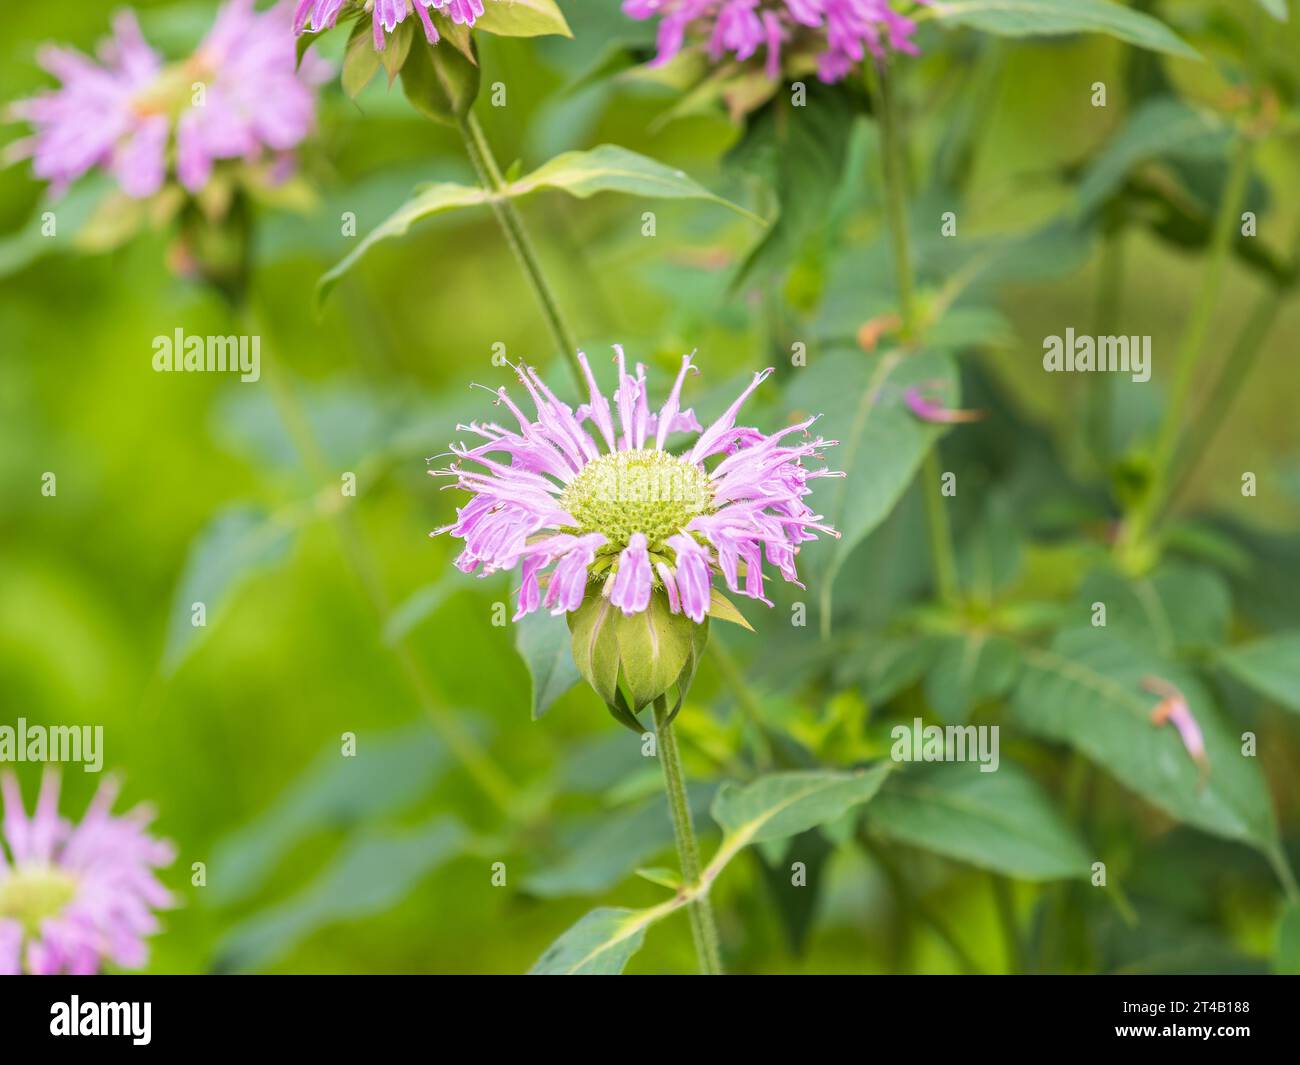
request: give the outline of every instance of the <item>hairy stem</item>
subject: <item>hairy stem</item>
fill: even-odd
[[[508,197],[499,196],[492,200],[492,208],[507,242],[533,292],[554,344],[562,354],[576,384],[582,387],[584,380],[576,355],[577,344],[560,308],[555,294],[545,275],[522,218]],[[458,124],[466,150],[483,186],[490,191],[501,193],[507,185],[478,119],[470,111]]]
[[[718,934],[710,900],[707,893],[698,890],[701,886],[701,866],[679,751],[671,724],[666,699],[662,697],[655,701],[653,710],[658,740],[658,753],[662,764],[669,807],[684,885],[695,894],[687,909],[702,975],[720,975],[723,971],[720,958]]]

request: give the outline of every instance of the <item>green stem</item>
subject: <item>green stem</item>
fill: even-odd
[[[1280,845],[1275,845],[1267,851],[1267,859],[1282,887],[1285,897],[1291,902],[1300,902],[1300,888],[1297,887],[1297,883],[1285,853]]]
[[[891,889],[901,908],[910,911],[943,942],[965,974],[983,974],[980,966],[962,945],[940,915],[920,896],[913,892],[900,868],[883,847],[876,844],[865,832],[860,830],[858,834],[859,842],[880,867]]]
[[[1013,888],[1011,882],[1003,877],[991,874],[992,885],[997,910],[1004,938],[1009,969],[1013,974],[1021,972],[1023,965],[1023,952],[1015,909]]]
[[[522,218],[509,198],[501,194],[507,185],[480,124],[471,111],[458,124],[467,153],[484,187],[498,195],[491,201],[492,208],[507,242],[533,292],[554,343],[563,356],[576,384],[583,387],[584,379],[576,357],[577,344],[566,322],[554,292],[547,280]]]
[[[1275,283],[1259,299],[1207,394],[1206,402],[1194,419],[1173,461],[1172,487],[1168,495],[1171,502],[1179,496],[1197,467],[1203,454],[1212,442],[1246,381],[1283,306],[1291,295],[1300,269],[1300,224],[1298,224],[1292,242],[1290,275],[1287,281]]]
[[[940,487],[941,474],[938,461],[937,444],[926,453],[921,468],[922,491],[925,503],[931,559],[935,577],[936,589],[942,602],[955,603],[959,596],[956,563],[951,530]]]
[[[514,789],[506,775],[459,720],[440,706],[434,694],[435,688],[419,658],[403,637],[392,645],[394,654],[422,709],[441,738],[487,797],[503,812],[510,812]],[[331,480],[326,462],[296,392],[281,376],[277,367],[269,366],[265,374],[278,410],[314,481],[323,486]],[[380,579],[377,567],[350,514],[335,507],[326,507],[345,556],[357,577],[375,614],[381,623],[391,614],[391,606]],[[246,321],[245,328],[255,335],[261,333],[252,308],[245,302],[240,310]]]
[[[1127,540],[1130,545],[1140,542],[1159,514],[1166,500],[1171,461],[1183,426],[1185,406],[1216,308],[1221,287],[1250,173],[1253,152],[1251,141],[1242,139],[1234,153],[1212,235],[1208,262],[1191,316],[1178,350],[1175,374],[1163,420],[1155,442],[1152,464],[1152,483],[1145,502],[1135,515]]]
[[[864,63],[868,89],[876,103],[881,142],[882,173],[886,199],[886,220],[889,229],[903,338],[911,341],[916,324],[913,269],[910,252],[906,195],[906,147],[901,134],[892,84],[888,69],[879,69],[871,58]]]
[[[1098,271],[1094,323],[1094,336],[1109,336],[1114,334],[1114,326],[1119,316],[1124,282],[1124,234],[1122,229],[1117,229],[1104,237]],[[1106,374],[1094,374],[1088,380],[1085,432],[1095,453],[1096,464],[1103,472],[1109,467],[1111,438],[1111,386]]]
[[[886,219],[889,230],[899,303],[902,338],[909,343],[916,340],[917,324],[914,275],[909,242],[906,179],[906,144],[901,132],[897,106],[889,72],[868,59],[864,65],[868,89],[875,101],[881,140],[882,174],[885,192]],[[944,602],[954,602],[959,594],[953,541],[948,515],[939,489],[940,477],[936,444],[927,452],[922,464],[921,475],[929,542],[937,592]]]
[[[654,702],[653,710],[658,740],[658,753],[662,764],[669,807],[684,885],[695,894],[687,908],[701,972],[706,975],[722,975],[718,936],[711,903],[707,893],[698,890],[701,886],[701,869],[698,846],[694,831],[679,750],[669,717],[666,699],[662,697]]]

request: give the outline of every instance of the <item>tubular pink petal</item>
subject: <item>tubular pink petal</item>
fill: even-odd
[[[609,598],[613,605],[629,616],[645,610],[649,604],[653,586],[653,578],[648,554],[646,537],[641,533],[635,533],[619,556],[618,567],[611,586]]]

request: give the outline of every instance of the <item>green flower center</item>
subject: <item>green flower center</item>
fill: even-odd
[[[668,537],[682,531],[691,518],[712,512],[712,492],[707,474],[696,465],[662,451],[644,449],[609,453],[589,462],[560,496],[560,506],[575,518],[580,533],[602,532],[609,542],[607,549],[621,550],[636,531],[644,534],[652,551]]]
[[[57,916],[76,894],[76,880],[71,876],[50,866],[30,866],[12,869],[9,876],[0,881],[0,918],[17,920],[28,936],[38,935],[41,923],[47,918]]]

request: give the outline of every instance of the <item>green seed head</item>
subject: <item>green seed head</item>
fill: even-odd
[[[701,468],[673,455],[658,450],[634,450],[605,454],[587,464],[560,497],[560,506],[575,518],[580,533],[598,532],[605,535],[611,548],[621,549],[635,532],[644,533],[652,551],[668,537],[677,533],[695,516],[712,512],[712,494],[708,477]]]

